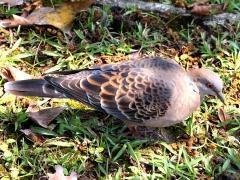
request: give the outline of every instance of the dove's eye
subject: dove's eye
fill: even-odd
[[[213,86],[211,83],[207,83],[207,87],[210,88],[214,87]]]

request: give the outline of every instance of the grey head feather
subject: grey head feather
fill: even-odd
[[[192,69],[188,71],[189,76],[190,76],[197,86],[199,90],[201,98],[202,100],[205,95],[211,95],[217,97],[224,103],[224,98],[222,92],[223,87],[223,83],[219,75],[216,73],[208,69],[204,68],[199,68],[201,69]]]

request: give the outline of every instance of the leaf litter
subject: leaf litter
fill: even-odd
[[[28,110],[27,108],[27,113],[30,118],[39,125],[45,128],[48,128],[48,125],[58,116],[65,110],[68,108],[64,107],[59,107],[49,108],[41,110],[37,110],[39,109],[33,106],[29,106]]]
[[[25,26],[30,25],[50,25],[55,27],[61,30],[65,33],[69,35],[71,35],[71,31],[72,23],[77,13],[78,13],[82,10],[85,10],[95,1],[91,0],[83,0],[85,1],[75,2],[71,2],[63,3],[53,8],[54,7],[43,7],[36,9],[31,13],[27,15],[25,13],[21,16],[15,15],[13,15],[13,19],[10,19],[0,20],[0,27],[15,27],[21,25]]]
[[[202,0],[198,1],[188,6],[188,7],[191,11],[191,13],[204,16],[207,16],[220,13],[226,10],[227,6],[227,2],[220,4],[211,4],[210,5],[209,0]]]
[[[42,145],[45,141],[46,140],[44,136],[38,134],[33,132],[31,129],[22,129],[20,130],[24,135],[25,133],[25,136],[35,144],[40,145]]]
[[[33,77],[33,76],[22,71],[17,68],[11,66],[8,66],[0,68],[0,71],[3,78],[9,81],[23,80],[32,79]]]

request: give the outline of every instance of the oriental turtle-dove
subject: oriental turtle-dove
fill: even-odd
[[[223,102],[224,100],[222,92],[223,84],[219,76],[215,73],[205,68],[193,69],[186,71],[178,64],[174,61],[170,59],[158,57],[148,58],[138,60],[125,62],[118,64],[98,65],[85,69],[71,71],[55,72],[49,74],[42,79],[35,79],[10,82],[6,83],[4,87],[6,92],[22,96],[35,96],[57,98],[70,98],[78,101],[97,110],[105,112],[118,118],[124,121],[130,126],[164,127],[173,125],[182,121],[190,115],[199,107],[202,100],[205,95],[212,95],[219,98]]]

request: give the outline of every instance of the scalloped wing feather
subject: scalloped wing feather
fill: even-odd
[[[63,93],[68,97],[79,101],[98,110],[103,111],[115,116],[120,119],[124,120],[128,120],[141,123],[141,122],[158,117],[164,116],[170,105],[170,101],[172,94],[172,87],[164,80],[158,78],[158,74],[161,74],[161,72],[175,69],[178,70],[184,70],[178,64],[171,60],[167,60],[160,58],[149,58],[151,59],[146,59],[134,61],[130,61],[120,64],[111,64],[98,66],[85,70],[79,72],[75,74],[58,77],[46,77],[45,79],[52,85],[57,88],[58,91]]]

